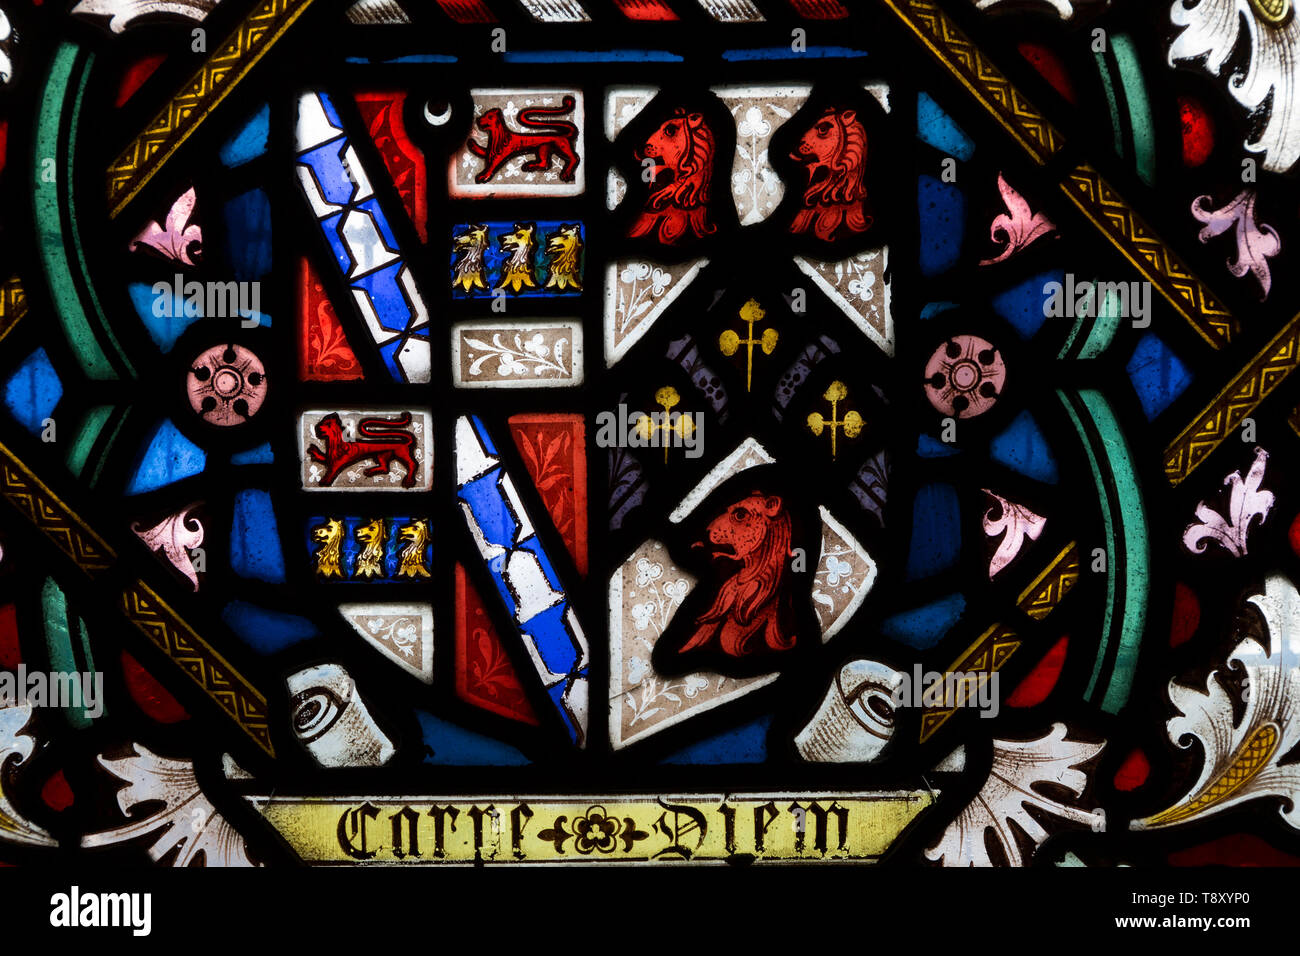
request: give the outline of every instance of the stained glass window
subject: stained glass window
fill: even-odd
[[[673,864],[1112,867],[1297,863],[1295,767],[1300,503],[1288,494],[1300,459],[1299,328],[1287,259],[1296,210],[1298,25],[1290,0],[953,0],[362,0],[4,1],[0,26],[0,548],[0,862],[80,861],[170,866]]]

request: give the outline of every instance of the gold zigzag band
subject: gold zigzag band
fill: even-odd
[[[1250,361],[1165,450],[1165,474],[1173,486],[1181,483],[1300,363],[1300,314],[1298,314]]]
[[[1085,163],[1073,170],[1061,184],[1062,191],[1115,247],[1170,303],[1174,308],[1212,347],[1219,349],[1228,344],[1237,330],[1237,322],[1168,246],[1156,236],[1144,221],[1095,169]]]
[[[924,743],[946,723],[961,706],[974,695],[991,674],[999,670],[1019,647],[1022,642],[1015,632],[1001,623],[991,626],[953,662],[945,675],[943,704],[926,708],[921,721],[920,742]],[[1043,620],[1056,608],[1077,582],[1079,575],[1079,555],[1077,542],[1070,542],[1024,590],[1018,598],[1017,605],[1025,614],[1037,620]],[[960,682],[950,681],[947,676],[959,673],[967,676]]]
[[[116,218],[207,117],[266,54],[311,4],[313,0],[261,0],[253,10],[211,54],[200,68],[121,154],[108,170],[108,191],[110,216]]]
[[[936,60],[952,74],[1040,166],[1058,152],[1064,146],[1064,138],[1055,128],[983,54],[937,4],[928,0],[884,0],[885,4],[918,38]]]
[[[1079,556],[1077,543],[1071,541],[1047,567],[1020,595],[1017,605],[1027,615],[1037,620],[1042,620],[1050,614],[1077,582],[1079,575]]]
[[[977,638],[975,642],[960,655],[948,669],[941,690],[945,694],[943,704],[926,708],[921,720],[920,743],[924,743],[940,729],[967,700],[974,696],[990,675],[1000,669],[1021,644],[1020,639],[1014,631],[999,623],[992,626]],[[949,676],[958,673],[965,675],[960,682],[954,682]]]
[[[109,567],[116,556],[111,547],[101,538],[5,446],[0,443],[0,494],[21,512],[82,570],[90,576]]]
[[[127,618],[172,660],[270,756],[275,756],[270,734],[266,699],[188,625],[153,591],[142,581],[137,580],[125,588],[121,596],[121,607]]]
[[[127,617],[157,645],[259,744],[267,753],[273,756],[265,698],[170,608],[159,596],[139,580],[124,590],[120,604]],[[4,445],[0,444],[0,494],[22,513],[90,577],[110,568],[117,556],[111,547]]]
[[[1060,186],[1064,193],[1120,252],[1148,279],[1185,319],[1216,349],[1228,344],[1238,325],[1233,317],[1163,241],[1159,239],[1121,196],[1086,163],[1075,169]],[[1029,154],[1041,166],[1064,147],[1064,137],[976,47],[967,35],[931,0],[884,0],[885,5],[913,32],[932,55]]]
[[[0,341],[4,338],[23,317],[27,311],[27,305],[25,293],[22,283],[16,274],[0,284]]]

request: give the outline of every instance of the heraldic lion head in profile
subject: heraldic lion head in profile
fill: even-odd
[[[652,185],[643,210],[633,224],[629,233],[630,237],[654,236],[662,244],[673,245],[684,239],[698,239],[716,232],[711,210],[715,147],[714,135],[704,115],[679,108],[650,134],[636,154],[638,161],[653,163]]]
[[[866,130],[854,109],[826,109],[800,139],[790,158],[807,168],[808,183],[802,195],[802,204],[791,225],[791,231],[797,234],[812,232],[819,240],[830,242],[849,234],[863,233],[871,226],[872,218],[865,211],[868,140]]]
[[[710,548],[713,558],[736,562],[736,570],[720,584],[711,607],[695,619],[695,632],[680,649],[679,653],[712,648],[732,658],[743,658],[760,651],[785,651],[793,648],[797,640],[782,609],[790,600],[791,519],[782,497],[755,492],[731,504],[707,526],[707,539],[692,546]]]

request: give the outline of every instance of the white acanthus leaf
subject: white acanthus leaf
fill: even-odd
[[[985,833],[991,829],[1012,867],[1026,864],[1017,839],[1017,828],[1030,838],[1036,850],[1050,834],[1028,811],[1032,807],[1050,816],[1085,825],[1096,831],[1104,830],[1105,816],[1103,809],[1088,810],[1063,803],[1034,789],[1034,784],[1055,784],[1067,788],[1076,798],[1083,795],[1089,775],[1078,767],[1094,758],[1106,745],[1067,739],[1067,726],[1057,721],[1043,738],[1025,741],[993,740],[993,758],[988,779],[974,800],[952,822],[935,845],[925,851],[927,858],[949,866],[993,866],[985,844]]]
[[[1267,117],[1255,139],[1244,142],[1245,150],[1263,154],[1263,168],[1272,172],[1288,172],[1300,158],[1300,111],[1296,93],[1300,92],[1300,67],[1295,58],[1300,42],[1300,18],[1292,15],[1280,23],[1271,23],[1261,17],[1251,0],[1201,0],[1190,7],[1182,0],[1172,0],[1170,16],[1173,26],[1182,28],[1169,47],[1169,66],[1203,64],[1203,68],[1217,78],[1241,41],[1242,24],[1248,35],[1245,65],[1226,79],[1229,93],[1251,114],[1257,113],[1272,97]]]
[[[1235,721],[1233,701],[1218,670],[1210,676],[1206,691],[1170,682],[1170,700],[1180,713],[1166,724],[1171,742],[1184,750],[1199,741],[1205,759],[1197,779],[1187,793],[1169,808],[1132,824],[1134,830],[1161,828],[1196,819],[1260,797],[1279,796],[1285,799],[1279,813],[1290,826],[1300,829],[1300,764],[1278,765],[1300,739],[1300,720],[1296,720],[1300,701],[1300,594],[1288,579],[1278,574],[1265,580],[1264,593],[1248,599],[1262,617],[1267,648],[1253,637],[1244,637],[1227,658],[1228,669],[1244,672],[1243,712],[1240,721]]]
[[[169,16],[202,22],[221,0],[81,0],[70,10],[74,16],[93,17],[110,16],[109,27],[113,33],[121,33],[139,19],[147,17]]]
[[[0,841],[35,846],[56,846],[57,842],[48,832],[28,820],[14,807],[5,791],[5,785],[15,769],[31,757],[37,747],[31,735],[23,733],[31,718],[32,706],[28,701],[0,708]]]
[[[155,862],[175,848],[179,849],[172,866],[188,867],[201,852],[206,866],[244,867],[261,866],[249,859],[244,839],[216,810],[199,788],[192,762],[170,759],[154,754],[141,744],[133,743],[134,756],[112,759],[99,755],[98,760],[109,772],[127,784],[118,792],[118,803],[123,814],[129,817],[132,810],[144,803],[161,801],[163,806],[153,813],[116,828],[84,836],[82,847],[94,847],[128,842],[144,835],[158,835],[148,851]]]

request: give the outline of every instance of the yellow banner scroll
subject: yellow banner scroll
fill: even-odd
[[[903,830],[939,796],[931,790],[867,793],[803,793],[666,796],[500,796],[471,798],[441,798],[248,796],[249,803],[271,823],[304,861],[315,864],[564,863],[691,863],[741,861],[821,862],[878,860]]]

